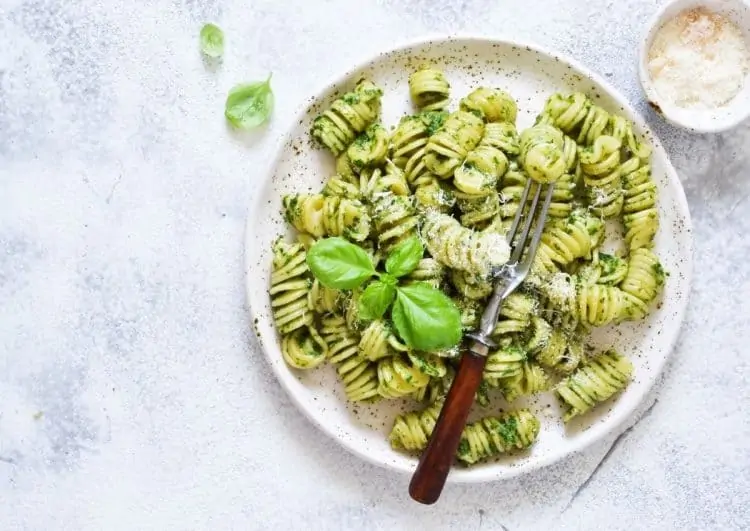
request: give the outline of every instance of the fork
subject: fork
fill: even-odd
[[[427,447],[420,457],[419,463],[409,485],[409,494],[415,500],[424,504],[434,504],[440,496],[454,458],[476,392],[481,382],[490,349],[498,347],[491,337],[496,324],[503,301],[521,284],[528,274],[541,238],[542,232],[553,193],[554,185],[548,184],[542,205],[538,208],[544,186],[528,179],[522,194],[519,206],[507,235],[507,240],[511,248],[509,261],[492,273],[495,283],[492,295],[484,311],[477,329],[467,335],[458,369],[432,433]],[[536,189],[524,220],[524,214],[532,187]],[[537,221],[533,234],[527,245],[535,217]]]

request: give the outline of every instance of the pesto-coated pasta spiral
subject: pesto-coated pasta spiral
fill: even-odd
[[[353,91],[345,94],[334,101],[329,109],[325,111],[312,122],[311,135],[330,150],[335,157],[346,150],[357,134],[363,131],[376,120],[379,114],[382,90],[371,82],[364,80],[359,82]]]
[[[408,351],[408,347],[394,334],[389,325],[383,319],[377,319],[370,322],[361,333],[359,345],[359,349],[362,356],[371,361],[375,361],[395,354],[399,352],[404,352]]]
[[[565,411],[563,418],[564,422],[568,422],[574,417],[585,413],[597,404],[608,399],[625,387],[630,379],[633,371],[633,365],[629,360],[615,352],[610,350],[599,355],[579,368],[572,374],[560,382],[554,389]]]
[[[456,199],[457,204],[461,213],[460,220],[461,224],[466,227],[481,230],[485,228],[495,221],[500,213],[501,207],[499,195],[493,191],[487,195],[474,195],[454,190],[453,194]]]
[[[365,240],[370,235],[370,217],[365,206],[359,201],[347,199],[337,196],[327,196],[320,194],[298,194],[284,196],[283,203],[285,217],[297,230],[308,233],[316,237],[329,236],[342,236],[356,242]]]
[[[449,390],[455,376],[455,370],[450,366],[446,366],[446,373],[441,377],[431,377],[430,382],[427,386],[421,388],[414,392],[411,396],[414,400],[432,405],[445,398]]]
[[[492,268],[506,263],[509,257],[509,246],[503,237],[497,234],[476,232],[461,226],[459,222],[450,216],[439,213],[428,213],[421,232],[427,248],[434,259],[451,268],[479,275],[487,275]]]
[[[513,402],[519,397],[531,395],[548,390],[550,383],[548,375],[540,365],[531,361],[526,361],[523,365],[521,373],[513,377],[501,380],[500,384],[503,395],[508,402]]]
[[[330,177],[326,183],[322,191],[322,194],[328,196],[336,196],[347,199],[360,201],[362,197],[359,186],[350,180],[343,178],[339,173]]]
[[[360,355],[358,347],[359,339],[358,334],[347,327],[346,322],[342,317],[329,314],[321,319],[321,334],[327,346],[329,361],[336,366],[337,373],[344,385],[347,398],[352,401],[361,401],[372,400],[378,397],[378,379],[375,365]]]
[[[345,304],[344,313],[344,317],[348,328],[359,333],[363,330],[367,323],[361,319],[359,313],[359,299],[363,290],[360,288],[353,290],[350,294]]]
[[[400,449],[412,452],[423,450],[426,446],[433,431],[443,405],[443,401],[437,401],[421,411],[417,412],[411,412],[397,416],[389,436],[389,440],[393,449]]]
[[[626,260],[610,254],[594,251],[593,257],[592,261],[585,264],[576,271],[575,275],[578,282],[589,284],[596,284],[617,285],[621,283],[627,273],[628,268],[628,264]]]
[[[500,150],[508,156],[516,156],[520,153],[519,136],[515,124],[511,122],[492,122],[485,125],[484,134],[480,144],[496,148]]]
[[[646,248],[640,248],[631,252],[628,263],[627,272],[620,286],[625,295],[626,303],[624,310],[624,317],[630,319],[638,319],[643,317],[649,312],[649,304],[655,299],[662,289],[664,282],[665,273],[656,255]]]
[[[339,290],[323,286],[318,279],[314,279],[310,290],[308,294],[308,307],[312,310],[321,314],[336,312],[343,308],[344,294]]]
[[[626,300],[622,290],[616,287],[598,284],[592,285],[578,285],[576,295],[576,312],[578,317],[582,323],[594,326],[603,326],[620,320],[625,312],[626,306]]]
[[[592,144],[600,136],[604,133],[609,124],[610,113],[595,104],[583,93],[578,92],[565,96],[558,94],[552,95],[545,104],[544,111],[551,119],[553,124],[567,134],[572,135],[578,144],[587,146]]]
[[[563,138],[563,155],[565,162],[565,171],[561,177],[553,183],[554,189],[548,214],[550,217],[565,218],[571,213],[576,196],[576,190],[581,173],[580,166],[578,159],[578,148],[575,142],[566,134]]]
[[[412,187],[417,188],[435,178],[427,168],[424,161],[425,151],[430,136],[440,129],[448,116],[447,112],[437,111],[431,111],[404,117],[400,122],[391,136],[390,145],[391,156],[394,163],[404,171],[407,180]]]
[[[313,325],[306,328],[299,328],[289,334],[282,336],[281,345],[281,349],[284,360],[291,366],[298,369],[312,369],[320,365],[325,361],[327,352],[327,345]]]
[[[517,105],[514,99],[506,92],[500,89],[484,87],[479,87],[460,100],[460,110],[467,111],[476,114],[487,122],[507,122],[515,124],[517,113]]]
[[[465,272],[466,271],[452,270],[450,276],[451,284],[461,296],[468,299],[483,300],[492,293],[493,285],[491,281],[484,277]]]
[[[409,197],[399,196],[389,192],[375,194],[372,200],[372,215],[379,248],[386,252],[405,239],[417,234],[419,219]]]
[[[540,428],[540,421],[526,408],[516,411],[504,414],[498,417],[486,417],[468,425],[463,430],[457,453],[457,459],[467,465],[471,465],[487,458],[517,450],[523,450],[531,446],[537,439]]]
[[[576,328],[579,319],[575,316],[576,287],[579,280],[564,272],[556,272],[539,282],[538,290],[541,296],[540,305],[540,313],[549,323],[567,330]]]
[[[335,168],[337,174],[341,179],[354,184],[358,184],[357,170],[356,172],[354,166],[351,162],[346,151],[345,151],[336,158]]]
[[[592,250],[600,243],[604,233],[604,225],[601,220],[581,210],[576,210],[565,220],[552,220],[544,230],[541,239],[531,270],[544,277],[558,272],[560,266],[564,266],[576,259],[589,256]]]
[[[433,258],[422,258],[419,262],[416,268],[401,280],[402,284],[407,285],[416,282],[425,282],[438,290],[441,286],[445,277],[446,271],[445,267]]]
[[[568,374],[577,368],[581,360],[581,350],[575,347],[569,348],[572,340],[561,329],[553,328],[550,333],[547,342],[534,354],[534,359],[546,368],[564,374]]]
[[[306,261],[306,254],[301,243],[288,244],[279,238],[273,245],[273,265],[269,292],[271,300],[271,306],[277,329],[282,336],[302,328],[309,327],[313,321],[313,313],[309,306],[308,299],[311,286],[311,276]]]
[[[518,346],[512,343],[508,343],[500,346],[497,350],[491,351],[488,357],[483,376],[484,380],[488,381],[493,387],[498,387],[500,380],[517,377],[523,372],[523,367],[524,363],[527,359],[527,353]]]
[[[411,74],[408,81],[411,99],[418,108],[427,111],[441,110],[448,106],[450,91],[450,85],[442,71],[434,68],[427,67],[416,71]]]
[[[359,187],[361,195],[371,202],[374,202],[379,194],[391,192],[393,195],[406,196],[410,195],[410,190],[405,178],[403,171],[394,165],[391,161],[387,161],[385,165],[385,169],[378,168],[370,169],[364,169],[359,176]]]
[[[554,127],[546,124],[538,124],[524,131],[520,138],[520,151],[519,160],[527,175],[539,183],[552,183],[561,177],[566,169],[566,159],[563,151],[564,141],[562,133]]]
[[[636,157],[624,163],[622,167],[623,174],[622,178],[624,194],[623,213],[623,221],[626,231],[625,240],[630,249],[637,249],[643,247],[650,247],[659,227],[659,221],[658,212],[656,207],[657,193],[656,185],[651,177],[650,167],[646,165],[635,166],[640,161]]]
[[[574,174],[578,171],[578,147],[575,141],[567,135],[563,135],[563,145],[562,149],[565,166],[565,173]]]
[[[395,355],[380,360],[377,364],[378,388],[378,393],[385,398],[399,398],[412,394],[422,387],[426,387],[430,381],[430,376],[424,372],[405,355]]]
[[[349,163],[354,171],[358,173],[364,168],[369,167],[375,167],[384,163],[388,152],[389,135],[382,125],[375,123],[367,127],[365,131],[358,135],[348,147],[346,153]]]
[[[620,214],[623,206],[623,195],[620,162],[620,154],[621,142],[614,137],[606,135],[602,135],[597,138],[591,146],[581,149],[579,154],[581,167],[589,201],[593,212],[606,218],[612,217]]]
[[[545,319],[535,315],[531,317],[530,326],[525,335],[525,347],[528,352],[535,353],[540,350],[549,342],[553,328]]]
[[[463,164],[455,170],[453,184],[459,191],[469,195],[482,197],[496,192],[496,186],[500,178],[508,168],[508,160],[500,149],[479,143],[478,147],[469,152]]]
[[[463,162],[468,153],[477,146],[482,137],[484,130],[484,124],[482,119],[471,113],[463,111],[456,111],[448,116],[440,129],[430,136],[425,149],[424,161],[427,169],[440,178],[449,178]]]
[[[433,378],[439,379],[444,378],[447,374],[447,368],[441,356],[431,353],[412,351],[410,350],[406,356],[412,365],[415,367],[421,372]]]
[[[444,182],[431,175],[416,187],[414,194],[417,208],[424,212],[431,210],[449,214],[456,203],[456,198],[454,192],[447,187]]]
[[[528,178],[521,168],[515,162],[511,162],[499,188],[499,213],[504,218],[513,218],[520,206],[520,201]],[[576,193],[578,178],[574,173],[566,172],[557,180],[553,184],[553,194],[548,213],[549,218],[565,218],[570,215],[576,205]]]
[[[647,161],[651,154],[651,147],[646,143],[640,140],[635,134],[632,128],[632,123],[625,118],[617,115],[610,115],[609,120],[609,125],[608,130],[610,134],[621,142],[626,152],[626,156],[631,156],[636,158],[643,162]]]
[[[529,294],[517,291],[508,296],[503,303],[500,309],[500,315],[497,323],[491,335],[494,340],[499,340],[502,336],[524,332],[530,326],[532,317],[536,314],[538,307],[538,301]]]
[[[552,218],[564,218],[571,214],[574,207],[575,196],[576,192],[576,180],[575,176],[569,173],[565,173],[552,185],[554,188],[552,198],[548,212],[548,215]]]

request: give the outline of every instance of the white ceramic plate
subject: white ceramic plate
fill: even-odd
[[[558,406],[551,394],[540,395],[528,404],[543,422],[536,445],[527,453],[503,458],[466,469],[456,467],[449,477],[450,481],[475,482],[510,477],[555,462],[617,429],[637,407],[659,376],[676,341],[688,301],[692,264],[692,234],[688,208],[681,184],[661,145],[647,129],[645,122],[609,84],[574,61],[526,44],[475,38],[448,38],[407,45],[380,55],[333,82],[306,103],[288,134],[280,140],[278,151],[267,172],[249,212],[246,239],[247,292],[256,334],[281,385],[286,389],[297,405],[317,426],[350,451],[375,464],[406,473],[414,471],[417,459],[391,450],[386,438],[397,413],[417,408],[417,404],[406,401],[381,401],[373,405],[348,404],[331,365],[307,372],[290,370],[283,361],[271,314],[268,289],[271,266],[271,241],[288,230],[280,212],[282,194],[320,189],[325,179],[334,173],[331,154],[310,144],[308,131],[312,118],[338,94],[348,90],[360,76],[367,76],[384,89],[382,122],[393,126],[403,114],[412,112],[408,93],[407,76],[426,60],[442,69],[451,83],[454,102],[479,85],[498,86],[510,91],[519,104],[518,130],[529,126],[549,95],[558,91],[583,90],[610,111],[617,112],[634,121],[637,132],[649,136],[654,144],[653,172],[660,194],[661,227],[656,240],[656,251],[670,274],[661,304],[646,321],[598,331],[595,343],[603,347],[613,346],[634,361],[635,379],[623,394],[565,429],[561,421]],[[473,417],[495,413],[505,404],[499,398],[493,402],[494,409],[473,412]]]

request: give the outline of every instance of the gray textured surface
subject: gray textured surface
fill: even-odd
[[[526,0],[522,3],[491,0],[327,1],[160,0],[152,2],[4,0],[0,4],[0,422],[0,526],[4,529],[95,529],[308,528],[321,529],[451,527],[463,529],[740,529],[750,521],[750,390],[746,352],[750,318],[750,126],[719,136],[695,136],[669,128],[648,112],[684,182],[695,225],[697,273],[687,323],[655,404],[635,427],[555,466],[513,481],[481,486],[449,486],[440,505],[427,509],[409,502],[404,478],[372,467],[343,452],[303,418],[278,386],[249,333],[243,289],[242,247],[246,206],[276,137],[285,130],[304,95],[361,59],[410,36],[462,31],[523,38],[569,53],[608,78],[646,113],[637,84],[634,51],[644,22],[657,6],[645,1]],[[272,69],[278,107],[269,129],[243,138],[226,130],[222,114],[224,94],[234,82],[264,77]],[[218,22],[227,33],[227,54],[220,68],[206,68],[197,51],[197,30],[208,19]]]

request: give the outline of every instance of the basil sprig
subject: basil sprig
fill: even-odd
[[[355,289],[374,277],[367,285],[359,297],[359,315],[361,319],[370,320],[382,318],[391,306],[391,319],[398,335],[412,348],[427,351],[445,349],[454,346],[462,338],[460,312],[451,299],[441,291],[426,283],[419,282],[399,287],[397,280],[415,270],[425,251],[421,241],[415,237],[408,238],[395,247],[388,256],[385,263],[385,273],[377,271],[369,255],[360,247],[340,237],[323,238],[315,243],[307,253],[307,262],[314,276],[326,287],[345,290]]]

